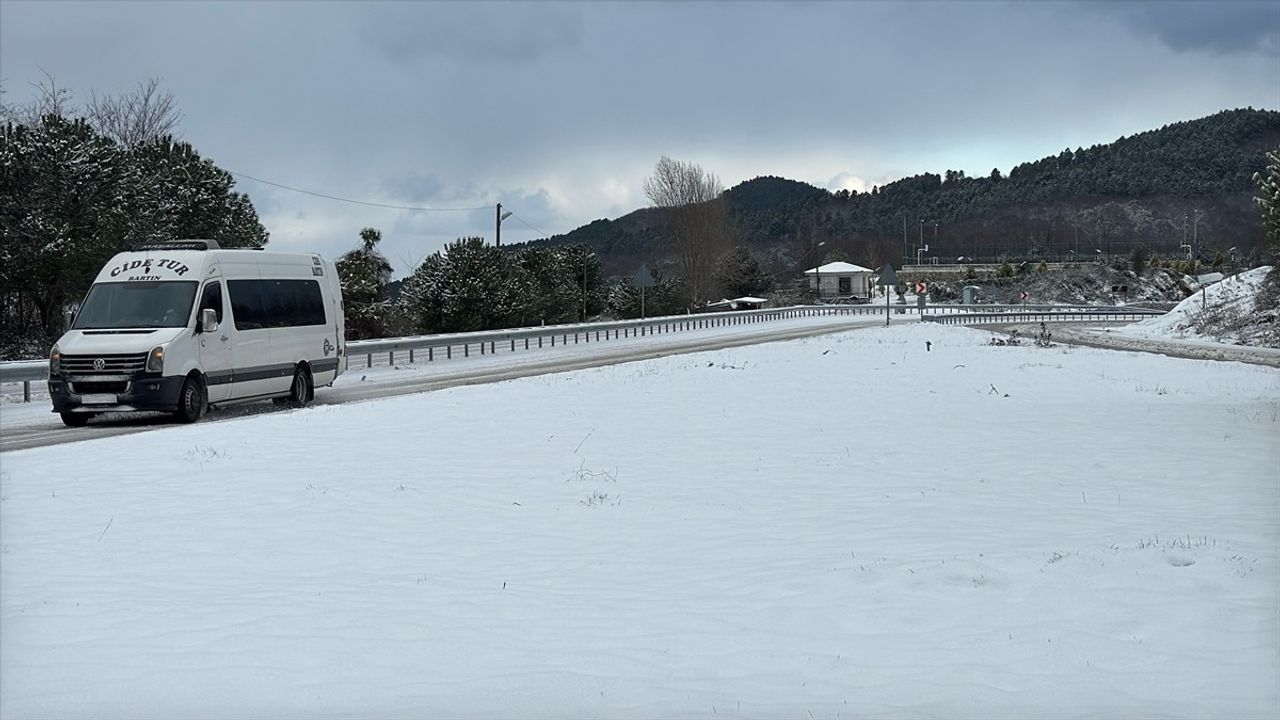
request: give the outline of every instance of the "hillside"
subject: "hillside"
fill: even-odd
[[[1196,238],[1195,254],[1208,263],[1219,252],[1246,258],[1264,238],[1254,204],[1252,174],[1263,168],[1265,150],[1280,146],[1280,112],[1248,108],[1224,112],[1084,148],[1076,148],[977,178],[955,171],[918,174],[862,193],[834,192],[778,177],[760,177],[737,185],[726,192],[740,242],[752,250],[769,272],[788,274],[811,263],[813,243],[825,241],[824,253],[870,266],[914,260],[920,240],[930,246],[924,262],[991,261],[1005,258],[1068,259],[1079,256],[1125,255],[1141,243],[1157,255],[1186,257],[1182,243]],[[585,243],[601,255],[607,273],[628,274],[644,263],[661,267],[670,262],[670,234],[655,209],[641,209],[614,220],[599,220],[565,234],[526,245]]]

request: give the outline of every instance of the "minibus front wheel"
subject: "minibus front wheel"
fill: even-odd
[[[192,423],[200,419],[205,413],[207,409],[207,402],[203,383],[198,376],[193,375],[186,378],[181,388],[178,398],[178,406],[175,414],[178,420],[185,423]]]

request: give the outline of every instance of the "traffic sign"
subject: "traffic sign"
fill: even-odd
[[[645,264],[637,271],[633,278],[633,284],[637,287],[652,287],[656,284],[654,280],[647,264]]]
[[[897,286],[899,281],[891,264],[886,263],[881,269],[879,277],[877,281],[877,285],[884,286]]]
[[[922,295],[926,293],[927,289],[927,282],[916,282],[915,287],[915,291],[917,295]]]
[[[1026,291],[1022,291],[1021,293],[1020,291],[1020,299],[1025,302],[1028,298],[1029,296],[1027,292]]]

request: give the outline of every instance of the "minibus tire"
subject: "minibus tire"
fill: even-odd
[[[207,403],[202,383],[194,377],[188,377],[183,384],[178,397],[178,407],[174,414],[181,423],[193,423],[199,420],[204,414],[207,408]]]
[[[93,415],[92,413],[83,413],[61,412],[60,416],[65,425],[69,427],[84,427]]]
[[[289,406],[295,408],[302,408],[313,398],[312,380],[310,374],[304,367],[300,366],[296,368],[289,395],[286,401]]]

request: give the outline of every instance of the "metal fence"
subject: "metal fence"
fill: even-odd
[[[671,316],[632,320],[366,340],[347,342],[346,349],[349,367],[355,367],[363,359],[365,367],[373,367],[376,358],[384,356],[394,365],[398,356],[412,363],[497,354],[500,349],[506,352],[648,337],[694,330],[743,325],[805,317],[836,316],[884,316],[887,311],[896,315],[918,315],[921,320],[951,324],[989,324],[995,322],[1090,321],[1134,321],[1163,313],[1157,310],[1087,306],[958,305],[872,305],[821,305]],[[23,383],[24,401],[31,401],[31,383],[46,381],[48,374],[48,361],[0,362],[0,383]]]

